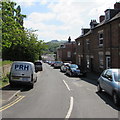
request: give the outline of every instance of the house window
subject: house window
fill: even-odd
[[[99,46],[103,46],[103,30],[98,32],[99,38]]]
[[[90,40],[88,39],[86,39],[86,44],[88,52],[89,50],[90,44]]]
[[[79,65],[81,65],[81,59],[79,54],[78,59]]]
[[[108,9],[105,13],[105,19],[108,20],[110,19],[110,11]]]
[[[103,58],[103,53],[101,51],[99,54],[99,68],[103,68],[104,67]]]
[[[107,56],[106,59],[106,68],[110,68],[110,56]]]
[[[90,60],[88,55],[86,56],[87,68],[90,68]]]
[[[78,42],[78,46],[82,45],[80,44],[82,43]]]
[[[71,57],[71,52],[69,50],[67,53],[67,57],[71,58],[69,57]]]

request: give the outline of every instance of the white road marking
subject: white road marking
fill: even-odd
[[[11,96],[8,101],[9,101],[16,95],[20,92],[20,90],[18,91]]]
[[[63,80],[64,83],[69,91],[70,91],[70,89],[67,83]]]
[[[70,100],[70,106],[67,114],[65,118],[68,119],[69,119],[73,109],[73,97],[71,97]]]

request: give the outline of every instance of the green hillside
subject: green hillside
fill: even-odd
[[[46,44],[48,47],[49,48],[45,51],[43,52],[46,54],[52,54],[56,53],[56,50],[60,45],[65,43],[67,41],[61,41],[53,40],[51,41],[46,43]]]

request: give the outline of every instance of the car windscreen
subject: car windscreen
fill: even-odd
[[[57,61],[54,63],[61,63],[63,62]]]
[[[76,65],[70,65],[70,68],[78,68],[78,66]]]
[[[120,73],[116,72],[115,71],[114,76],[115,81],[120,82]]]

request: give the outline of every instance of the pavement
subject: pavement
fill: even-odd
[[[8,85],[2,88],[0,88],[0,94],[1,92],[0,101],[0,106],[2,106],[8,102],[14,97],[21,91],[21,88],[20,87],[18,88],[19,87],[11,88],[10,85]]]
[[[99,78],[100,74],[92,72],[88,72],[87,74],[87,78],[90,78],[92,80],[97,80]]]
[[[22,89],[19,87],[11,88],[10,85],[8,85],[0,89],[1,96],[0,99],[0,107],[7,103],[8,102],[20,92],[21,92]],[[87,74],[87,78],[91,79],[92,80],[97,80],[99,76],[99,75],[92,72],[88,72]]]

